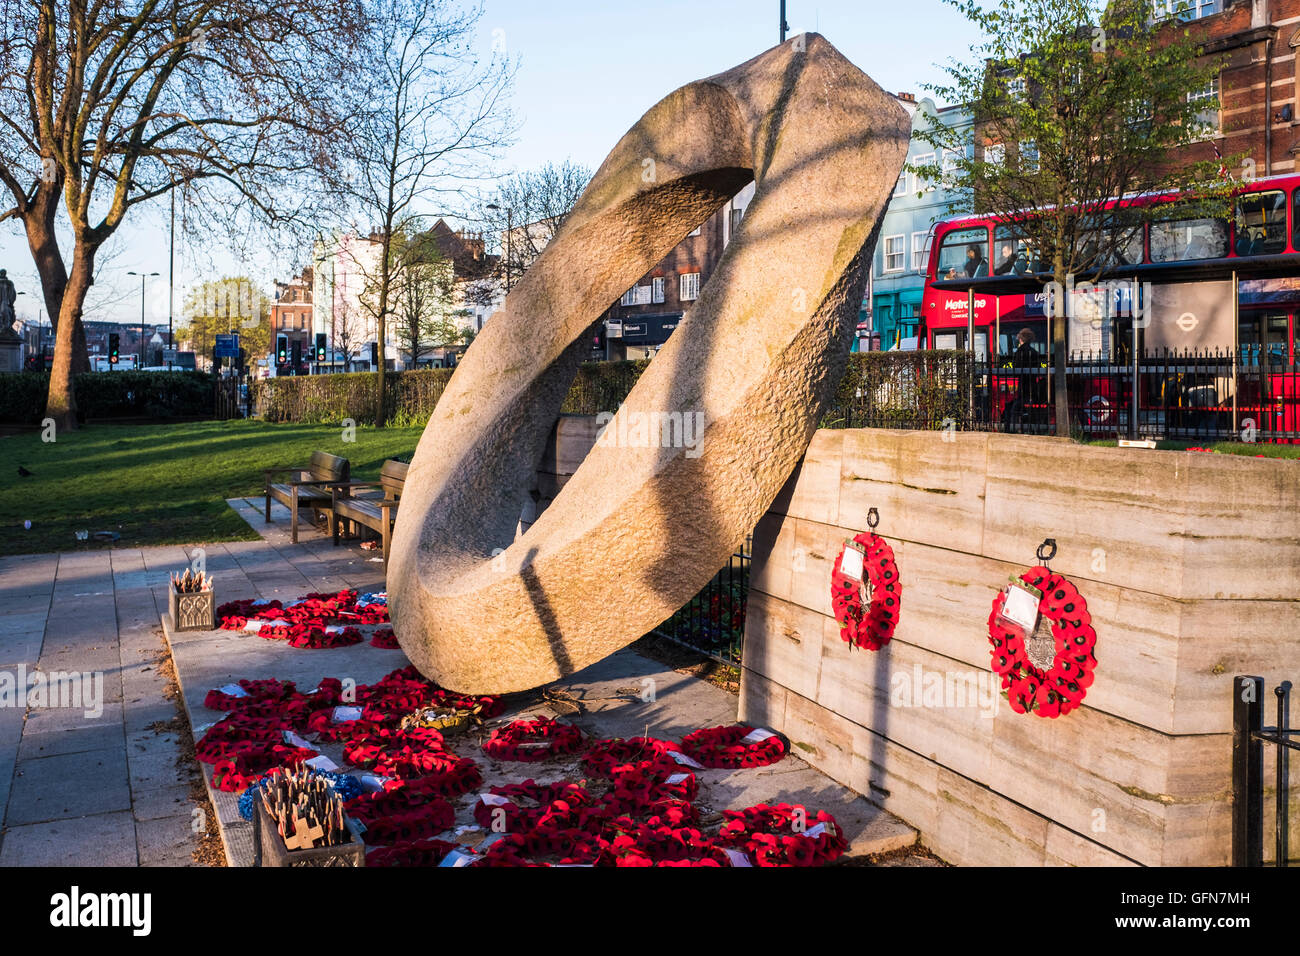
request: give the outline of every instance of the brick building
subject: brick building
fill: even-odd
[[[1193,20],[1205,38],[1207,52],[1227,57],[1227,64],[1221,73],[1217,89],[1206,90],[1208,100],[1217,100],[1219,137],[1187,147],[1189,159],[1213,159],[1216,143],[1221,156],[1244,155],[1251,165],[1240,173],[1232,171],[1239,179],[1294,173],[1300,149],[1300,118],[1297,99],[1296,53],[1300,45],[1300,0],[1169,0],[1172,6],[1188,4],[1181,17]]]
[[[651,357],[664,344],[709,277],[742,219],[754,191],[752,182],[697,229],[691,233],[606,312],[593,343],[593,358],[632,359]]]
[[[313,360],[314,335],[313,330],[313,272],[309,267],[303,269],[300,275],[286,282],[275,281],[275,300],[271,308],[271,320],[274,337],[272,348],[277,348],[279,335],[283,335],[287,338],[288,360],[292,365],[295,344],[299,343],[299,374],[306,373]]]

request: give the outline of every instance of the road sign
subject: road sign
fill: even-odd
[[[168,365],[176,364],[178,360],[177,355],[177,350],[173,349],[163,349],[163,364]]]
[[[232,334],[219,334],[215,336],[214,358],[237,358],[239,351],[239,336],[236,332]]]

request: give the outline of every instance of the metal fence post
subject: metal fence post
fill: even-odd
[[[1253,676],[1236,676],[1233,680],[1233,764],[1232,865],[1236,867],[1257,867],[1262,865],[1263,835],[1263,758],[1262,743],[1255,737],[1262,730],[1262,698],[1264,690],[1264,678]]]
[[[1284,743],[1277,747],[1276,762],[1276,802],[1275,813],[1276,827],[1275,850],[1275,866],[1286,867],[1289,861],[1289,749]],[[1285,742],[1290,731],[1289,712],[1289,697],[1292,684],[1288,681],[1283,681],[1275,688],[1277,721],[1276,729],[1279,739]]]

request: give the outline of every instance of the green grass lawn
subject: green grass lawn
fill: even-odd
[[[354,478],[377,478],[383,459],[396,456],[410,458],[423,428],[355,428],[355,442],[343,442],[343,428],[333,425],[291,425],[239,420],[158,425],[91,426],[58,437],[55,443],[42,443],[39,432],[0,438],[0,457],[6,464],[0,480],[0,555],[96,549],[110,546],[76,539],[75,532],[117,531],[120,547],[255,539],[259,536],[225,503],[227,498],[255,494],[263,490],[263,468],[280,466],[305,467],[312,451],[323,450],[350,459]],[[32,473],[28,478],[18,475],[19,465]]]
[[[1261,456],[1269,458],[1288,459],[1295,460],[1300,458],[1300,445],[1277,444],[1260,442],[1252,443],[1221,441],[1211,441],[1161,440],[1156,443],[1157,450],[1185,450],[1191,447],[1208,448],[1219,454],[1227,454],[1251,457]],[[1088,440],[1087,445],[1117,447],[1117,439],[1103,439],[1101,440]]]

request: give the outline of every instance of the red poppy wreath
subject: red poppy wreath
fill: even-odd
[[[776,763],[785,755],[786,749],[784,741],[773,733],[748,726],[738,725],[701,729],[688,734],[682,741],[682,749],[706,768],[754,768]]]
[[[1097,663],[1094,653],[1096,635],[1085,600],[1071,581],[1043,566],[1037,566],[1020,575],[1020,580],[1042,593],[1038,608],[1040,615],[1050,622],[1056,652],[1050,666],[1040,667],[1032,661],[1024,633],[1001,619],[1008,591],[1000,591],[994,598],[988,623],[993,671],[1000,676],[1011,707],[1017,713],[1032,712],[1040,717],[1053,718],[1066,714],[1080,705],[1093,681]]]
[[[543,717],[535,720],[516,720],[493,731],[482,747],[485,753],[498,759],[533,762],[574,751],[582,745],[583,735],[577,727]]]
[[[887,542],[873,532],[859,534],[841,550],[833,565],[831,594],[833,612],[841,627],[841,639],[851,645],[877,651],[892,639],[898,620],[901,604],[901,584],[893,551]],[[850,551],[861,555],[862,576],[855,576],[853,564],[857,559]],[[867,607],[863,607],[864,584],[869,585],[869,599]],[[847,558],[853,559],[848,568],[843,567]]]

